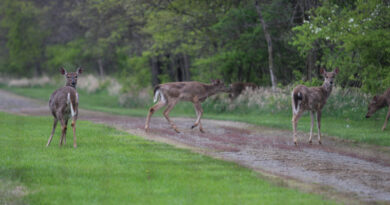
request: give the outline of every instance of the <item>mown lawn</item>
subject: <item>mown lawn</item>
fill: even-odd
[[[78,121],[77,127],[78,141],[78,149],[72,148],[72,134],[68,132],[67,143],[63,148],[58,146],[60,130],[58,129],[50,147],[45,147],[51,127],[52,121],[51,117],[29,117],[0,113],[0,204],[13,204],[98,204],[331,204],[335,202],[324,200],[321,196],[305,193],[273,184],[262,178],[259,174],[235,164],[212,159],[189,151],[175,148],[169,145],[148,141],[141,138],[124,133],[103,125],[99,125],[84,121]],[[21,193],[13,195],[15,189]]]
[[[390,146],[390,124],[385,131],[381,131],[387,109],[382,109],[369,119],[364,118],[365,113],[361,113],[361,118],[351,115],[357,115],[345,111],[335,110],[335,112],[345,112],[345,114],[340,114],[337,117],[333,116],[330,117],[328,113],[324,112],[322,116],[321,131],[324,135],[336,137],[349,140],[360,143],[364,143],[383,146]],[[266,110],[255,110],[241,114],[238,112],[231,113],[227,111],[218,113],[206,108],[204,114],[204,118],[223,120],[239,121],[264,126],[288,130],[291,130],[291,112],[281,113],[272,113]],[[89,94],[79,89],[80,97],[80,108],[107,112],[115,114],[145,117],[148,111],[148,108],[138,109],[123,108],[119,105],[117,97],[108,95],[107,92],[101,92]],[[32,88],[23,88],[7,87],[3,86],[2,88],[15,93],[26,96],[47,101],[54,88],[50,87]],[[182,116],[195,118],[195,112],[191,103],[180,103],[171,111],[171,116]],[[298,125],[298,130],[302,131],[309,132],[310,128],[310,116],[306,113],[301,119]],[[161,116],[163,108],[155,116]],[[307,138],[300,137],[299,140],[307,141]],[[314,126],[314,133],[318,132]],[[315,136],[315,140],[318,138]]]

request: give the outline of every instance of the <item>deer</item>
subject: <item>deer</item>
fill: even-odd
[[[231,87],[231,93],[229,94],[229,98],[232,100],[236,99],[242,92],[248,88],[253,90],[258,88],[258,86],[257,85],[253,83],[235,82],[230,85]]]
[[[52,140],[58,122],[59,120],[61,124],[62,132],[59,145],[61,146],[66,143],[66,134],[68,121],[71,117],[72,121],[71,125],[73,129],[73,147],[77,149],[76,136],[76,123],[78,115],[78,104],[79,100],[78,95],[76,88],[78,75],[82,73],[83,69],[79,67],[76,72],[67,72],[62,66],[60,69],[61,74],[65,76],[66,82],[65,86],[58,89],[53,92],[50,98],[49,103],[50,110],[54,118],[54,121],[51,134],[47,143],[46,147],[48,147]]]
[[[293,140],[295,145],[297,145],[297,124],[301,116],[306,110],[310,111],[311,123],[310,133],[309,140],[309,144],[312,144],[312,140],[314,121],[314,114],[316,113],[317,120],[318,138],[318,143],[321,144],[321,135],[320,131],[322,110],[327,101],[327,100],[331,93],[335,77],[339,72],[338,68],[331,72],[327,72],[324,68],[320,68],[320,73],[324,78],[323,85],[318,87],[307,87],[303,85],[299,85],[294,88],[292,92],[292,107],[293,115],[292,119],[293,133]]]
[[[199,125],[200,132],[204,133],[204,131],[200,120],[203,114],[203,110],[200,104],[205,101],[209,97],[220,92],[229,92],[230,90],[221,80],[217,79],[218,80],[212,80],[210,84],[201,83],[196,81],[180,82],[174,82],[162,84],[155,86],[154,91],[154,101],[156,104],[150,108],[146,119],[145,126],[145,131],[148,132],[149,128],[150,120],[153,113],[165,106],[167,106],[163,113],[164,116],[174,131],[180,133],[177,127],[169,118],[169,114],[176,104],[180,101],[189,101],[193,103],[196,112],[197,118],[195,122],[191,127],[191,130]]]
[[[368,111],[365,117],[368,118],[370,118],[376,111],[385,107],[388,106],[388,110],[383,127],[382,126],[382,131],[384,131],[387,125],[387,123],[390,117],[390,88],[388,88],[382,95],[378,95],[374,96],[368,106]]]

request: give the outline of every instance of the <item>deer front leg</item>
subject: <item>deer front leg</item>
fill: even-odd
[[[170,112],[176,104],[177,102],[177,100],[169,102],[167,107],[163,113],[164,116],[173,129],[178,133],[180,133],[180,132],[177,128],[175,124],[170,120],[169,115]]]
[[[385,121],[383,127],[382,126],[382,131],[384,131],[387,125],[387,123],[390,117],[390,105],[388,111],[386,118],[385,117]]]
[[[203,114],[203,110],[201,106],[201,103],[199,102],[195,102],[194,105],[197,116],[197,119],[194,125],[191,127],[192,129],[198,126],[199,126],[200,131],[203,133],[204,133],[204,131],[201,124],[200,120]]]
[[[53,136],[55,132],[56,127],[58,122],[58,119],[56,118],[54,118],[54,121],[52,131],[46,146],[48,147],[50,144],[52,140]]]
[[[317,121],[318,137],[318,143],[321,144],[322,144],[321,139],[321,134],[320,130],[321,126],[321,117],[322,111],[320,110],[318,111],[317,112]]]
[[[296,128],[297,130],[297,124],[303,112],[304,111],[300,111],[296,114],[293,114],[292,122],[293,128],[293,136],[294,144],[297,145],[297,133]]]
[[[149,128],[150,121],[151,117],[153,114],[155,112],[160,109],[166,105],[167,104],[161,101],[159,101],[159,102],[150,108],[146,119],[145,126],[145,131],[148,132]]]
[[[312,136],[314,124],[314,113],[315,115],[314,111],[310,111],[311,124],[310,133],[309,140],[309,144],[312,144]]]
[[[77,148],[76,137],[76,126],[77,116],[74,116],[72,120],[71,127],[72,125],[73,133],[74,140],[73,147],[76,148]]]

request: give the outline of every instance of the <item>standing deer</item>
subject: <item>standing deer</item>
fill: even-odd
[[[76,72],[72,72],[68,73],[65,69],[61,67],[60,70],[61,74],[65,76],[66,82],[65,86],[54,91],[49,100],[49,105],[51,112],[54,117],[54,121],[52,131],[46,146],[49,146],[53,137],[56,127],[58,120],[61,124],[62,132],[60,142],[60,146],[62,146],[62,143],[66,144],[66,136],[67,126],[69,118],[72,118],[72,122],[71,125],[73,129],[74,142],[73,143],[74,148],[78,147],[77,146],[76,141],[76,135],[75,131],[76,127],[76,122],[78,114],[78,94],[76,90],[77,80],[78,75],[82,73],[82,68],[78,68]]]
[[[368,118],[378,110],[384,107],[388,106],[388,111],[384,124],[382,128],[382,131],[384,131],[387,125],[387,123],[390,117],[390,88],[381,95],[375,96],[374,96],[370,103],[368,107],[368,111],[366,115],[366,118]]]
[[[230,92],[229,97],[232,101],[233,100],[239,96],[242,92],[248,88],[253,90],[254,89],[258,88],[257,84],[252,83],[236,82],[231,84],[231,94]]]
[[[154,112],[160,109],[165,106],[168,106],[163,113],[164,116],[173,129],[179,134],[179,131],[174,123],[170,120],[169,115],[170,112],[176,104],[180,101],[191,101],[194,105],[197,117],[195,124],[191,127],[192,129],[198,126],[201,132],[204,132],[200,120],[202,116],[203,112],[201,104],[207,98],[219,92],[228,92],[229,88],[225,87],[224,83],[220,80],[212,80],[210,84],[206,84],[194,81],[188,82],[176,82],[161,84],[156,86],[154,90],[154,102],[158,102],[150,108],[147,117],[145,125],[145,131],[148,131],[149,127],[150,119]]]
[[[295,87],[292,93],[292,105],[293,115],[292,119],[293,131],[293,136],[294,144],[297,145],[297,135],[296,130],[298,121],[302,114],[306,110],[310,111],[311,123],[309,142],[311,145],[312,141],[312,134],[314,123],[314,114],[317,113],[318,143],[321,144],[321,135],[320,131],[321,121],[321,117],[322,109],[331,93],[334,79],[339,71],[338,67],[332,72],[328,72],[323,68],[321,68],[320,73],[324,78],[324,82],[322,86],[318,87],[311,87],[309,88],[303,85],[299,85]]]

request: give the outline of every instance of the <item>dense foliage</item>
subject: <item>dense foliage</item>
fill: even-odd
[[[72,0],[68,1],[52,0],[2,0],[0,4],[0,73],[4,75],[27,76],[38,76],[44,73],[53,74],[60,66],[71,67],[82,65],[87,71],[102,75],[115,74],[126,83],[124,89],[141,87],[168,81],[198,80],[206,82],[213,78],[221,78],[227,82],[246,81],[266,86],[271,85],[269,65],[269,50],[265,35],[267,31],[272,40],[273,72],[279,85],[286,85],[298,81],[318,85],[319,68],[324,66],[330,69],[340,67],[339,83],[343,86],[363,87],[367,92],[379,92],[390,86],[390,34],[389,30],[390,14],[390,5],[386,1],[376,0],[372,1],[362,0],[353,1],[285,0],[264,1],[254,0],[241,1],[235,0],[171,0],[167,1],[155,0],[110,0],[106,1],[88,0]],[[262,20],[255,6],[256,2],[262,10]],[[261,21],[265,23],[268,31],[264,30]]]

